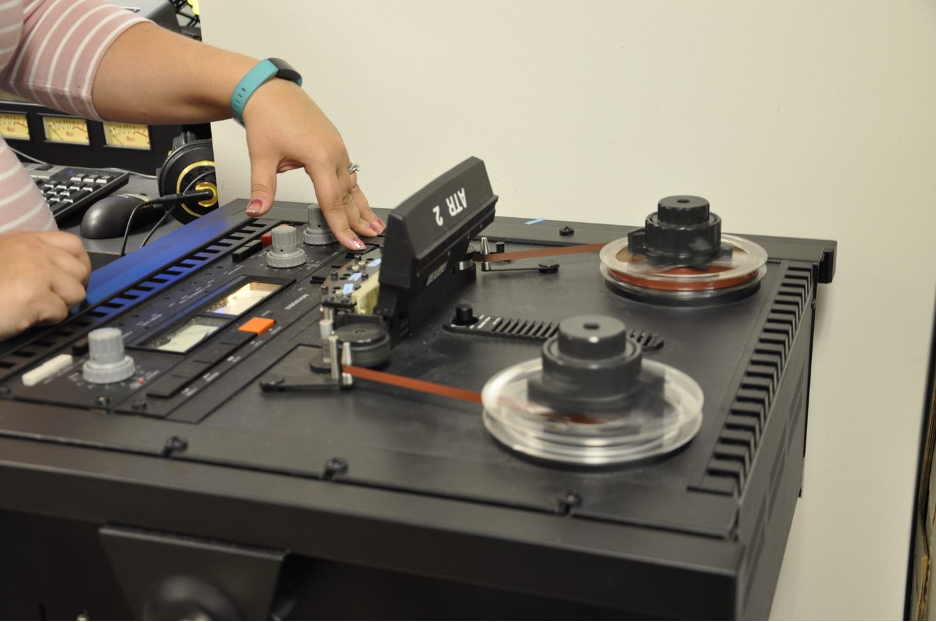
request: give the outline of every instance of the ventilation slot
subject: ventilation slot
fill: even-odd
[[[784,276],[732,403],[723,428],[719,434],[711,459],[701,481],[693,488],[729,495],[740,494],[743,489],[748,470],[751,466],[791,349],[803,315],[811,298],[812,276],[811,270],[789,267]]]
[[[529,337],[546,340],[555,334],[558,330],[558,326],[556,323],[540,321],[509,318],[504,318],[504,320],[496,325],[491,332],[499,335],[518,337]]]

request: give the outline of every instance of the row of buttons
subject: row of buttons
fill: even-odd
[[[167,399],[172,397],[190,383],[196,380],[211,368],[231,355],[236,350],[257,336],[269,330],[275,323],[274,319],[257,317],[250,320],[228,335],[220,338],[203,347],[193,356],[192,360],[186,361],[172,369],[169,374],[156,379],[147,389],[147,396]]]
[[[74,183],[105,185],[114,177],[107,175],[95,177],[91,175],[81,176],[83,175],[75,175],[70,178],[70,181]]]
[[[126,184],[129,179],[129,173],[115,173],[102,170],[44,165],[30,165],[29,172],[55,216],[59,220],[70,213],[80,211]]]

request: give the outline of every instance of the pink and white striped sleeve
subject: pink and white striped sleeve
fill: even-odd
[[[111,43],[128,27],[144,20],[121,8],[95,0],[0,0],[0,87],[49,107],[87,118],[98,119],[92,100],[92,89],[95,74],[102,57]],[[56,229],[56,224],[44,199],[29,175],[4,140],[0,137],[0,232]]]
[[[147,20],[118,6],[97,0],[25,0],[23,11],[23,24],[18,47],[4,69],[0,73],[0,82],[22,97],[48,107],[91,119],[100,119],[92,103],[92,86],[97,69],[104,54],[113,41],[130,26]]]

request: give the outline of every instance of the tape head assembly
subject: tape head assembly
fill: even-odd
[[[384,318],[394,344],[412,331],[412,327],[422,324],[436,309],[437,301],[445,299],[476,278],[476,269],[468,253],[470,239],[493,221],[497,197],[493,192],[483,161],[472,156],[436,179],[388,214],[386,238],[379,279],[380,290],[375,312]]]

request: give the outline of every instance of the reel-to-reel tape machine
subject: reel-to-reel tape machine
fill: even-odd
[[[34,331],[6,345],[0,356],[0,445],[6,576],[17,577],[0,588],[11,615],[260,617],[767,617],[801,481],[817,284],[832,281],[835,242],[722,234],[720,217],[698,196],[664,198],[641,228],[494,217],[495,197],[482,162],[473,157],[434,181],[386,216],[389,229],[360,252],[303,242],[303,229],[316,220],[304,205],[281,204],[260,220],[245,218],[240,200],[93,274],[87,305],[59,326]]]

